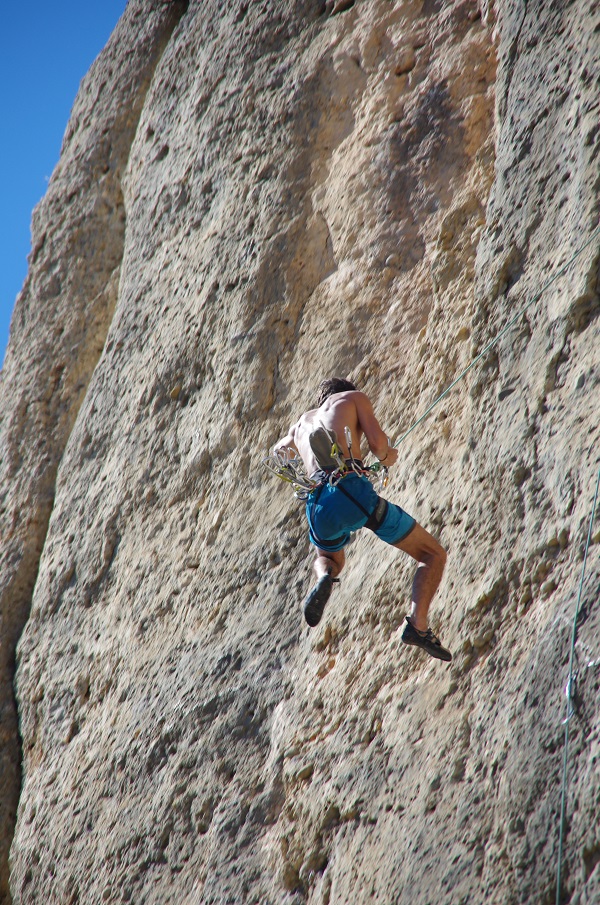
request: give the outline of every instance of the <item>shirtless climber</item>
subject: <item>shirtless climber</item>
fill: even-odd
[[[446,552],[432,536],[401,508],[378,497],[369,479],[358,472],[363,465],[359,459],[352,459],[352,449],[359,450],[363,434],[371,451],[385,466],[393,465],[398,459],[398,450],[390,445],[375,416],[370,399],[350,382],[340,378],[329,378],[320,383],[316,409],[307,412],[290,428],[289,433],[276,444],[275,451],[291,448],[298,452],[304,463],[307,474],[321,483],[307,496],[306,509],[310,540],[317,549],[314,566],[317,582],[304,601],[304,616],[311,627],[319,623],[333,586],[345,564],[344,546],[350,541],[351,533],[363,527],[370,528],[381,539],[407,553],[419,563],[412,587],[412,608],[402,635],[402,642],[420,647],[433,657],[448,661],[453,657],[428,627],[427,615],[432,598],[441,581],[446,559]],[[334,437],[347,464],[355,464],[334,485],[327,480],[336,467],[333,461],[323,468],[324,457],[317,442],[324,437]],[[345,428],[349,428],[350,436],[346,436]]]

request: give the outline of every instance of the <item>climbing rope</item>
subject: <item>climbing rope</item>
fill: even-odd
[[[401,437],[396,441],[395,446],[399,446],[428,416],[431,412],[467,374],[500,340],[519,320],[526,311],[537,302],[546,290],[563,274],[568,270],[573,263],[593,241],[600,231],[600,224],[594,230],[588,239],[562,267],[558,269],[555,273],[532,299],[529,300],[509,322],[486,346],[476,357],[443,391],[430,405],[425,411]]]
[[[577,638],[577,625],[584,583],[588,552],[591,542],[592,532],[600,485],[600,468],[598,474],[584,554],[583,563],[572,630],[568,678],[565,690],[566,698],[566,716],[564,721],[565,729],[560,812],[558,860],[556,883],[556,905],[560,905],[561,895],[562,869],[562,863],[566,806],[569,729],[571,718],[574,712],[572,704],[573,688],[575,679],[573,670],[574,666],[575,647]]]
[[[566,807],[567,774],[570,719],[573,713],[572,698],[574,679],[573,667],[575,646],[577,637],[577,625],[584,581],[587,558],[590,543],[600,484],[600,471],[599,469],[584,557],[572,633],[568,680],[565,692],[567,697],[563,764],[560,813],[558,863],[556,883],[556,905],[560,905],[562,864]],[[558,269],[544,285],[485,347],[467,367],[461,371],[458,375],[428,407],[425,411],[400,437],[394,445],[399,446],[429,415],[432,411],[469,372],[500,340],[504,335],[510,331],[528,309],[538,302],[542,295],[560,276],[566,272],[586,248],[590,246],[600,231],[600,224],[593,231],[588,239],[563,266]]]

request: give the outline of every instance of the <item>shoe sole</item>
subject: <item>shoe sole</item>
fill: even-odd
[[[321,621],[325,606],[331,594],[332,586],[332,581],[326,582],[322,579],[309,595],[304,605],[304,616],[306,621],[310,627],[315,627]]]

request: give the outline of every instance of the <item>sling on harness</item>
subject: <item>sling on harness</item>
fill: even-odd
[[[377,490],[384,489],[387,484],[388,469],[379,462],[367,467],[363,463],[362,459],[354,459],[352,452],[352,439],[350,430],[346,426],[345,434],[349,455],[349,459],[343,459],[339,447],[336,433],[321,426],[309,434],[309,442],[321,471],[317,473],[320,477],[319,483],[323,483],[323,473],[331,486],[339,486],[340,490],[358,506],[369,519],[374,514],[366,512],[363,506],[350,495],[346,489],[342,488],[340,482],[343,477],[352,472],[370,480],[377,479]],[[381,520],[386,516],[384,510]],[[316,474],[310,477],[315,478]]]
[[[378,502],[370,514],[365,508],[347,489],[342,483],[341,479],[336,482],[334,486],[348,499],[368,518],[364,526],[362,526],[374,531],[381,526],[387,513],[388,503],[385,499],[378,497]]]
[[[350,476],[354,471],[348,470],[345,475],[341,476],[332,486],[346,497],[367,519],[362,527],[375,531],[382,525],[386,517],[388,509],[388,501],[378,496],[375,506],[370,512],[364,506],[345,485],[344,478]],[[313,505],[318,504],[321,493],[330,483],[330,473],[326,470],[322,470],[313,474],[311,478],[319,482],[317,486],[307,497]],[[311,514],[312,507],[307,506],[307,516],[311,535],[321,549],[327,550],[331,544],[335,544],[342,540],[343,536],[324,539],[319,536]]]

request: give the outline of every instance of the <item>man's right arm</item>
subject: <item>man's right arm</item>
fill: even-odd
[[[353,394],[356,408],[359,425],[367,440],[371,452],[386,466],[393,465],[397,460],[399,451],[389,444],[387,436],[383,431],[376,418],[370,401],[366,394],[359,391]]]

